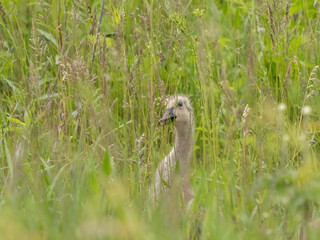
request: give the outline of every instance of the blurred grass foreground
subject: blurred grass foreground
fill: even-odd
[[[42,239],[278,239],[320,240],[320,175],[319,170],[320,114],[319,77],[320,51],[320,0],[128,0],[123,1],[99,0],[0,0],[0,239]],[[149,194],[156,166],[172,147],[173,126],[159,127],[157,123],[163,111],[163,101],[165,96],[183,92],[189,96],[194,107],[196,124],[195,141],[191,171],[191,181],[195,196],[191,206],[183,206],[179,193],[171,192],[157,207],[153,206]]]

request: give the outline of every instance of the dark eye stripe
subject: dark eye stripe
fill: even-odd
[[[178,102],[178,106],[181,107],[183,106],[183,103],[182,102]]]

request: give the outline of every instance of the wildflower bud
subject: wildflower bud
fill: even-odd
[[[306,107],[305,105],[302,109],[302,114],[305,116],[309,116],[311,114],[312,110],[312,108],[311,107],[306,105]]]
[[[302,133],[298,138],[301,142],[305,142],[307,137],[306,134]]]
[[[278,109],[280,112],[284,112],[286,109],[286,105],[284,103],[280,103],[278,106]]]
[[[285,134],[284,134],[282,138],[283,142],[289,142],[290,138],[289,135]]]

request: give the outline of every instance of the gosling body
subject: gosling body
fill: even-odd
[[[175,131],[175,138],[174,145],[169,153],[159,164],[155,174],[155,185],[154,198],[157,203],[161,195],[169,190],[172,185],[174,180],[178,181],[181,188],[183,198],[187,203],[192,199],[193,195],[189,180],[189,171],[192,155],[194,140],[194,121],[193,110],[189,98],[184,95],[174,95],[176,96],[171,96],[166,99],[166,111],[163,117],[158,121],[161,126],[173,122]],[[177,174],[177,178],[173,177]],[[176,166],[178,162],[179,166]]]

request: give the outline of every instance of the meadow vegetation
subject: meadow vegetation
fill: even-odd
[[[280,239],[319,239],[320,233],[319,222],[320,177],[319,168],[320,114],[319,95],[320,32],[320,2],[316,0],[141,0],[108,1],[100,0],[0,0],[0,239]],[[161,201],[158,207],[153,206],[149,194],[156,166],[172,146],[173,126],[160,127],[157,123],[163,112],[163,101],[165,96],[183,92],[190,97],[195,113],[196,128],[191,177],[195,196],[192,205],[184,206],[179,193],[172,193]]]

